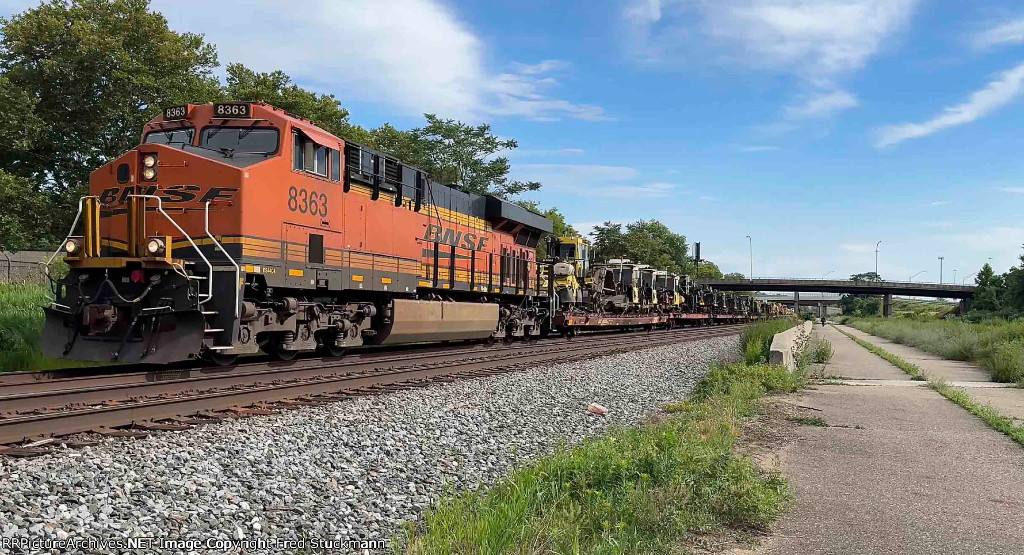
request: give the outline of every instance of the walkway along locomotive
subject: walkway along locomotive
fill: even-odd
[[[570,334],[576,330],[570,315],[605,312],[562,300],[554,291],[560,270],[556,260],[537,262],[536,246],[552,229],[552,221],[498,197],[474,195],[431,180],[424,172],[374,150],[338,138],[309,122],[266,104],[233,102],[170,107],[144,127],[141,145],[92,172],[89,195],[82,198],[71,232],[56,254],[63,250],[71,273],[54,283],[55,300],[46,309],[43,349],[48,356],[86,360],[163,363],[200,357],[222,363],[262,350],[284,361],[314,348],[336,357],[352,346],[459,340],[529,337],[556,330]],[[636,268],[634,288],[622,289],[623,269],[607,264],[612,290],[624,290],[608,297],[612,317],[626,305],[625,294],[643,298],[644,325],[668,321],[655,311],[654,268]],[[605,326],[636,325],[612,319]]]

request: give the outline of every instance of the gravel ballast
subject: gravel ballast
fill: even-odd
[[[560,446],[603,432],[610,425],[635,424],[665,404],[685,398],[713,362],[735,358],[737,338],[733,336],[654,348],[490,377],[433,385],[424,388],[293,410],[272,416],[226,421],[181,432],[160,433],[141,440],[109,439],[99,445],[32,459],[0,459],[0,539],[0,552],[15,552],[9,538],[102,538],[134,536],[207,540],[300,539],[313,540],[386,539],[444,494],[491,483],[527,461]],[[608,416],[597,416],[586,411],[592,401],[609,408]],[[265,545],[255,551],[295,551]]]

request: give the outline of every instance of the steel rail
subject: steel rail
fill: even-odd
[[[514,359],[554,350],[562,353],[590,349],[592,342],[583,342],[528,344],[513,348],[490,351],[470,350],[454,353],[429,352],[364,360],[324,360],[325,364],[295,367],[286,363],[256,366],[249,371],[222,373],[139,382],[133,381],[106,384],[90,383],[80,387],[5,394],[0,396],[0,419],[5,415],[77,405],[83,405],[195,391],[207,391],[223,388],[300,379],[312,379],[329,374],[348,373],[372,370],[397,363],[430,364],[438,362],[456,362],[462,358],[472,359],[489,358],[493,360]],[[610,348],[620,344],[627,345],[636,341],[636,335],[621,335],[606,339],[601,348]],[[654,336],[654,340],[664,337],[675,337],[686,332]],[[651,337],[645,334],[643,340],[650,341]]]
[[[431,365],[420,363],[379,372],[365,371],[282,383],[239,385],[220,390],[160,397],[136,401],[0,418],[0,444],[9,444],[32,438],[70,435],[76,433],[193,415],[204,411],[225,410],[236,407],[340,392],[348,396],[367,395],[366,388],[389,386],[414,387],[423,384],[425,380],[463,376],[482,371],[512,371],[525,369],[530,365],[571,360],[735,334],[736,327],[692,328],[680,333],[654,339],[635,335],[625,336],[629,341],[577,346],[567,342],[562,348],[545,349],[516,356],[470,358],[460,361],[443,361]]]
[[[517,342],[510,345],[488,346],[478,343],[463,343],[455,345],[418,345],[363,348],[343,357],[309,357],[291,361],[256,360],[223,367],[191,365],[168,369],[151,365],[132,365],[69,369],[60,371],[0,373],[0,405],[7,396],[29,393],[135,383],[143,383],[235,373],[279,372],[284,368],[303,370],[310,368],[334,368],[362,364],[370,361],[379,363],[390,362],[403,362],[411,356],[441,357],[454,356],[467,352],[500,351],[522,349],[525,344]],[[619,332],[614,333],[598,332],[575,337],[572,342],[576,344],[605,341],[610,337],[624,336]],[[565,343],[565,338],[553,337],[532,341],[525,345],[538,346],[554,342]],[[658,330],[647,333],[649,337],[673,332],[678,330]],[[144,371],[126,371],[140,367],[149,367]]]

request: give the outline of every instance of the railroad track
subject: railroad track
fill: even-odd
[[[356,358],[315,359],[287,362],[254,362],[216,371],[205,369],[134,372],[28,381],[22,375],[0,384],[0,446],[0,455],[33,456],[46,453],[49,446],[62,443],[61,438],[83,432],[96,432],[108,435],[144,435],[157,430],[182,430],[194,425],[231,417],[271,414],[290,407],[305,406],[429,385],[434,382],[497,374],[535,366],[669,344],[737,334],[742,325],[581,337],[572,341],[554,340],[488,348],[477,345],[366,354]]]

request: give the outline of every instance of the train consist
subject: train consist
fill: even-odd
[[[140,145],[94,171],[69,236],[60,247],[71,272],[54,283],[55,299],[46,310],[43,348],[49,356],[82,360],[162,363],[201,358],[225,365],[240,355],[263,351],[285,361],[313,349],[337,357],[353,346],[443,341],[527,338],[556,332],[571,336],[580,330],[706,324],[776,316],[782,308],[693,285],[688,278],[625,260],[591,262],[583,239],[551,237],[550,220],[497,197],[471,194],[431,180],[425,172],[371,149],[340,139],[305,120],[263,103],[234,102],[170,107],[144,127]],[[546,240],[550,258],[537,260],[537,246]]]

